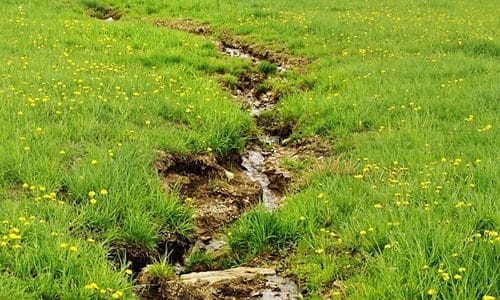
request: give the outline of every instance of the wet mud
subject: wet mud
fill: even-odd
[[[262,186],[251,180],[240,166],[242,162],[238,155],[221,158],[217,158],[210,154],[179,157],[161,152],[155,166],[161,176],[163,188],[167,191],[178,189],[183,202],[194,209],[195,213],[194,217],[196,228],[195,236],[200,239],[208,239],[216,233],[221,231],[222,227],[234,221],[245,211],[255,206],[263,194]]]

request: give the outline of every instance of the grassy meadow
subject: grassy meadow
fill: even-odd
[[[133,277],[127,265],[118,266],[109,257],[126,246],[149,251],[167,234],[193,240],[193,212],[175,192],[164,192],[153,164],[159,151],[177,155],[211,152],[219,156],[243,150],[248,139],[258,130],[248,112],[242,110],[222,86],[220,73],[231,79],[252,68],[251,62],[221,55],[213,43],[224,31],[246,42],[308,60],[303,65],[284,73],[285,81],[271,78],[265,83],[284,93],[273,114],[273,118],[294,124],[292,140],[317,135],[333,141],[331,156],[318,165],[305,163],[304,184],[288,192],[284,206],[274,214],[257,207],[227,229],[233,264],[241,264],[273,252],[286,275],[294,276],[305,298],[364,299],[497,299],[500,295],[499,201],[500,151],[498,132],[500,81],[499,7],[495,1],[396,0],[364,1],[249,0],[245,1],[193,0],[178,1],[106,0],[23,1],[3,0],[0,4],[0,216],[0,299],[135,299]],[[189,18],[213,27],[214,34],[205,37],[154,25],[155,20],[176,20]],[[110,6],[124,16],[118,21],[106,22],[90,16],[93,10]]]

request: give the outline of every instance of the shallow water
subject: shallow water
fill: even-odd
[[[272,211],[278,208],[280,203],[281,198],[273,193],[269,187],[270,183],[269,177],[263,172],[266,159],[265,159],[260,148],[253,147],[253,149],[248,149],[243,152],[242,157],[242,165],[245,169],[246,175],[252,180],[260,184],[262,188],[262,201],[264,205],[268,210]]]

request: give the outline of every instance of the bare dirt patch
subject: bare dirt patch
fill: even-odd
[[[231,223],[246,210],[252,207],[260,200],[262,193],[262,188],[248,178],[241,167],[241,161],[237,155],[218,159],[213,155],[196,155],[176,157],[162,152],[155,164],[158,171],[162,177],[163,186],[167,191],[178,188],[183,201],[194,208],[197,231],[195,235],[199,237],[210,236],[219,231],[224,226]]]
[[[221,35],[220,41],[216,43],[217,47],[222,51],[228,48],[233,49],[237,49],[246,54],[259,60],[267,61],[275,64],[279,67],[287,69],[303,66],[310,62],[306,59],[301,57],[297,57],[287,52],[283,46],[278,50],[272,50],[277,46],[269,44],[267,45],[246,42],[244,37],[232,35],[227,31],[223,31]]]
[[[89,11],[90,16],[98,19],[105,20],[119,20],[124,14],[123,12],[111,6],[104,6],[97,5],[93,6],[88,6],[87,8]]]
[[[155,25],[162,27],[166,27],[195,34],[202,35],[212,34],[212,27],[207,24],[201,23],[191,19],[167,20],[158,19],[154,21]]]

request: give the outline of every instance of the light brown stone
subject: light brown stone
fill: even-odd
[[[257,268],[239,267],[235,268],[217,271],[197,272],[186,274],[181,275],[180,280],[186,284],[194,284],[200,282],[208,282],[208,284],[215,284],[219,282],[225,281],[240,280],[249,280],[257,278],[263,276],[270,276],[276,274],[275,270],[267,268]]]

